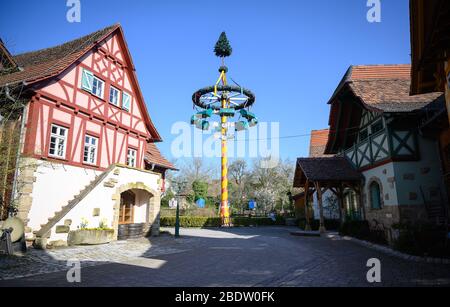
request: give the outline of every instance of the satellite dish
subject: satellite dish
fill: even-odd
[[[16,217],[10,217],[4,221],[2,225],[2,229],[7,229],[12,228],[13,230],[11,233],[11,242],[13,243],[19,241],[22,237],[24,233],[24,224],[22,220]],[[0,230],[0,237],[3,232],[4,231]]]

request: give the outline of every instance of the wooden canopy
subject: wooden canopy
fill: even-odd
[[[303,187],[307,181],[314,182],[319,182],[324,185],[331,186],[339,185],[343,182],[358,183],[363,179],[362,175],[356,170],[352,166],[348,160],[342,157],[320,157],[316,158],[298,158],[295,172],[294,183],[294,187]]]
[[[320,216],[320,226],[319,230],[322,234],[326,231],[324,223],[322,200],[322,195],[326,190],[330,190],[338,197],[341,207],[341,217],[343,218],[345,215],[343,203],[344,189],[351,188],[360,194],[363,177],[360,173],[353,168],[349,161],[342,157],[318,157],[314,158],[298,158],[294,178],[294,187],[303,187],[304,191],[308,191],[308,193],[303,193],[305,208],[306,225],[304,229],[311,230],[309,221],[310,213],[308,207],[308,196],[312,193],[317,192],[317,196]]]

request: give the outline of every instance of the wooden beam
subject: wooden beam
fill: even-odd
[[[306,180],[304,188],[304,195],[305,199],[304,203],[305,207],[305,231],[311,231],[311,228],[309,220],[308,204],[309,196],[309,180]]]
[[[343,193],[344,189],[343,185],[340,185],[339,189],[338,187],[338,196],[340,208],[341,222],[341,223],[345,222],[346,218],[346,212],[344,204],[344,197]]]
[[[320,221],[319,232],[322,234],[326,232],[326,229],[324,223],[323,209],[322,196],[322,190],[318,181],[315,181],[314,184],[315,188],[317,192],[318,200],[319,211]]]

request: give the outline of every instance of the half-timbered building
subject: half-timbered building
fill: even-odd
[[[325,154],[331,154],[343,159],[362,175],[362,181],[352,180],[339,176],[339,172],[331,171],[334,158],[310,158],[310,160],[299,159],[297,163],[296,178],[293,185],[300,186],[309,183],[308,189],[314,189],[320,193],[328,189],[333,191],[339,198],[343,212],[342,218],[365,219],[374,224],[382,224],[387,230],[395,223],[410,221],[426,221],[437,219],[435,208],[447,206],[447,190],[443,180],[442,161],[439,152],[439,140],[431,134],[425,135],[421,128],[425,119],[437,115],[442,106],[443,94],[439,92],[410,96],[410,65],[374,65],[372,66],[351,66],[348,70],[329,101],[330,107],[329,123],[330,127],[329,137],[325,148]],[[323,175],[318,174],[309,179],[307,170],[312,164],[321,169]],[[343,170],[345,163],[339,159],[335,166]]]
[[[88,221],[90,227],[94,228],[103,223],[114,229],[115,237],[126,237],[127,227],[131,225],[141,234],[150,233],[157,234],[159,230],[159,216],[160,196],[164,188],[164,177],[167,169],[174,169],[173,165],[162,157],[154,143],[162,140],[152,122],[139,86],[135,68],[120,25],[114,25],[78,39],[54,47],[13,56],[0,76],[0,88],[12,99],[5,99],[4,104],[20,101],[23,106],[21,112],[20,153],[12,186],[12,197],[10,206],[18,210],[18,215],[26,224],[27,237],[36,240],[36,244],[42,246],[56,242],[65,242],[69,231],[77,229],[83,221]]]

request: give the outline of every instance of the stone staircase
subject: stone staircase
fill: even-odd
[[[102,182],[115,167],[115,165],[111,165],[108,169],[106,169],[103,173],[99,175],[92,181],[83,189],[69,201],[68,201],[66,205],[62,206],[60,210],[54,213],[52,217],[48,218],[48,222],[44,224],[41,224],[41,228],[37,231],[33,232],[35,236],[35,243],[39,246],[49,237],[51,229],[60,221],[79,203],[97,186]]]

